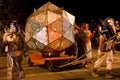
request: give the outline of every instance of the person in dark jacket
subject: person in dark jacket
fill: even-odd
[[[99,76],[97,72],[98,69],[103,61],[106,59],[106,71],[105,78],[109,79],[114,77],[110,74],[112,68],[113,56],[114,51],[113,47],[114,45],[113,44],[115,40],[116,34],[116,32],[114,24],[114,19],[110,18],[106,18],[104,21],[104,27],[103,25],[100,37],[99,49],[100,53],[97,60],[95,62],[93,71],[92,74],[91,72],[92,76],[96,77],[100,77]]]
[[[7,60],[8,58],[7,65],[8,68],[7,71],[8,77],[7,75],[8,80],[19,80],[25,77],[22,65],[22,58],[24,50],[23,51],[24,47],[24,36],[21,31],[19,26],[16,21],[13,21],[10,25],[10,29],[5,33],[3,37],[3,41],[6,47],[5,46],[5,50],[7,53]]]

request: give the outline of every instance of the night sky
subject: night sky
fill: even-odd
[[[7,12],[10,12],[13,17],[16,15],[19,18],[21,18],[21,17],[17,15],[17,13],[21,14],[23,19],[20,19],[24,21],[25,21],[33,11],[35,7],[37,9],[49,1],[56,5],[57,6],[62,8],[63,7],[65,8],[63,9],[70,13],[74,15],[75,16],[77,21],[82,21],[80,22],[89,21],[92,19],[97,19],[101,18],[112,17],[118,20],[120,20],[119,17],[120,19],[120,9],[118,0],[111,0],[113,1],[109,0],[3,0],[4,1],[9,1],[8,6],[8,8],[11,7],[9,11]],[[0,4],[0,8],[1,6],[2,5],[6,5],[6,3],[2,4]]]
[[[64,7],[65,10],[72,14],[76,16],[76,20],[85,21],[90,21],[92,19],[98,19],[102,17],[102,18],[111,17],[115,18],[115,19],[119,20],[120,16],[120,9],[119,2],[116,0],[49,0],[51,2],[59,7]],[[30,0],[28,1],[34,2],[31,4],[29,4],[29,6],[33,4],[34,3],[35,4],[37,4],[33,6],[36,8],[38,8],[47,2],[48,0]]]

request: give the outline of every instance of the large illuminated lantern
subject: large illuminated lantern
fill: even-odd
[[[48,2],[42,6],[34,11],[28,18],[27,21],[25,28],[26,36],[25,34],[25,39],[27,43],[28,46],[33,49],[41,52],[48,52],[61,51],[67,48],[76,42],[75,41],[75,40],[73,32],[75,17],[76,16],[74,16],[61,8],[58,7],[50,2]]]

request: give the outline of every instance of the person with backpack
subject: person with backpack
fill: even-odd
[[[116,36],[116,32],[114,24],[114,19],[109,17],[104,20],[104,24],[101,31],[99,45],[99,50],[100,52],[97,60],[95,61],[92,73],[90,74],[94,77],[99,77],[99,75],[97,71],[98,71],[98,69],[103,61],[106,59],[106,69],[105,78],[109,79],[114,77],[110,74],[110,73],[112,69],[113,55],[114,49],[113,51],[114,48],[113,47],[114,45],[113,44],[115,40]]]

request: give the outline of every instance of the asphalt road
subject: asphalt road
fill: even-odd
[[[100,76],[101,77],[97,78],[92,77],[90,73],[91,73],[93,66],[95,59],[96,61],[97,55],[97,50],[93,50],[93,63],[89,64],[87,68],[80,65],[78,66],[68,66],[60,69],[56,69],[56,71],[54,72],[49,72],[46,67],[47,66],[36,64],[35,63],[34,67],[29,67],[27,63],[27,60],[24,56],[23,59],[23,66],[25,73],[26,77],[25,75],[25,79],[22,80],[106,80],[104,77],[105,71],[105,67],[106,65],[104,61],[103,63],[99,69],[99,72]],[[114,54],[114,58],[113,67],[111,74],[115,76],[114,77],[113,79],[107,79],[108,80],[120,80],[120,51],[116,51],[116,54]],[[7,72],[7,65],[6,67],[7,61],[6,56],[4,56],[0,55],[0,80],[6,80]]]

